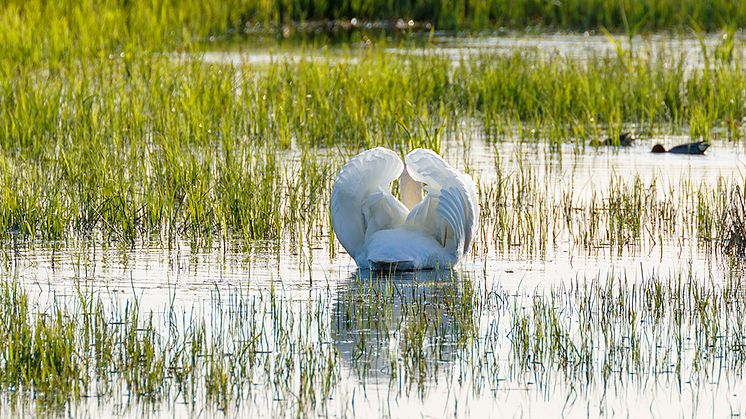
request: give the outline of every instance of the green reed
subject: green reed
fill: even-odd
[[[312,327],[313,322],[327,322],[327,303],[322,300],[309,301],[310,316],[300,325],[293,321],[296,311],[292,304],[266,296],[248,296],[238,289],[227,296],[213,295],[210,307],[185,312],[168,305],[160,312],[143,312],[136,298],[122,301],[104,301],[99,294],[79,288],[74,297],[53,297],[51,302],[43,304],[35,300],[16,281],[10,280],[1,284],[0,316],[4,319],[0,349],[0,384],[3,400],[34,400],[38,409],[57,409],[79,403],[85,398],[93,398],[103,402],[114,399],[135,405],[151,406],[179,401],[188,406],[224,410],[230,406],[239,407],[268,390],[286,399],[284,405],[300,414],[320,403],[333,392],[338,379],[337,355],[333,348],[323,344],[329,336],[308,334],[309,330],[325,331],[322,326]],[[268,384],[254,395],[253,382],[258,380]],[[262,312],[266,307],[273,307],[271,312]]]
[[[360,19],[360,29],[366,32],[364,21],[371,20],[393,21],[403,18],[401,33],[409,30],[406,20],[415,19],[420,29],[423,22],[429,22],[439,29],[487,29],[508,28],[520,30],[554,29],[576,31],[608,29],[626,33],[661,30],[687,30],[692,26],[709,31],[719,30],[725,27],[742,28],[746,20],[746,7],[742,3],[723,0],[700,1],[648,0],[634,2],[590,0],[555,3],[530,1],[443,1],[394,3],[368,0],[359,2],[326,1],[290,2],[266,2],[255,0],[234,0],[218,2],[201,2],[193,0],[157,0],[145,4],[97,0],[50,2],[47,1],[6,1],[0,11],[0,50],[15,58],[37,60],[46,57],[68,57],[79,53],[90,54],[102,50],[115,51],[130,47],[160,50],[193,45],[217,37],[222,38],[255,31],[281,34],[280,25],[296,22],[336,20],[345,21],[338,26],[350,29],[350,18]]]
[[[373,52],[294,62],[282,61],[265,65],[205,64],[196,56],[177,57],[140,52],[63,62],[41,68],[7,60],[0,62],[0,88],[4,105],[0,111],[0,232],[35,239],[58,239],[73,235],[103,234],[108,239],[127,245],[153,237],[169,243],[178,238],[208,242],[224,236],[275,240],[288,231],[301,230],[305,239],[327,235],[325,217],[331,181],[344,160],[361,149],[383,144],[404,151],[421,145],[438,151],[450,137],[468,141],[461,133],[464,121],[476,121],[473,133],[490,139],[579,143],[620,131],[631,122],[648,132],[689,131],[691,136],[736,141],[745,134],[741,123],[746,98],[736,86],[746,85],[740,58],[708,60],[708,67],[686,69],[683,57],[653,56],[643,51],[628,55],[590,58],[586,64],[533,52],[463,57],[456,66],[447,56],[429,55],[419,57]],[[735,47],[734,57],[743,56],[740,47]]]
[[[737,377],[744,365],[742,279],[737,267],[720,282],[680,270],[667,275],[645,274],[635,281],[622,274],[583,278],[546,286],[544,290],[506,289],[486,276],[475,278],[454,271],[372,275],[365,272],[299,299],[273,288],[256,292],[240,288],[216,288],[206,301],[183,308],[170,303],[154,311],[142,309],[138,297],[117,297],[93,290],[80,281],[71,295],[36,295],[13,278],[0,283],[0,398],[3,410],[30,403],[41,413],[83,405],[88,398],[104,405],[113,402],[155,410],[183,408],[191,412],[219,410],[236,413],[260,409],[291,416],[350,409],[355,399],[337,399],[352,386],[363,391],[368,382],[382,384],[392,398],[427,397],[444,381],[454,388],[468,388],[477,395],[531,382],[540,387],[565,383],[569,392],[635,376],[642,387],[670,380],[725,380]]]
[[[704,252],[726,248],[736,251],[741,248],[743,200],[740,193],[743,180],[736,178],[722,177],[711,183],[684,178],[666,182],[656,176],[644,181],[640,176],[620,175],[612,172],[607,175],[608,184],[578,186],[564,181],[574,171],[563,166],[556,168],[536,168],[525,165],[525,160],[536,158],[534,148],[516,150],[516,163],[510,167],[496,157],[492,180],[480,182],[480,226],[472,254],[478,259],[492,255],[507,255],[542,259],[559,249],[579,254],[590,255],[602,248],[610,250],[612,254],[636,254],[673,244],[679,247],[685,240],[694,243]]]

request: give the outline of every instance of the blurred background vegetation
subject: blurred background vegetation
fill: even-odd
[[[132,44],[156,48],[183,46],[206,39],[259,31],[288,35],[287,25],[308,22],[349,22],[353,19],[364,29],[369,22],[387,23],[396,28],[398,22],[413,23],[418,28],[471,31],[504,29],[526,31],[587,31],[604,29],[614,32],[686,31],[693,27],[705,31],[716,31],[725,28],[742,28],[746,22],[746,2],[727,0],[494,0],[415,0],[411,1],[371,0],[236,0],[214,1],[190,0],[67,0],[57,1],[35,0],[3,0],[0,5],[0,50],[6,58],[30,58],[39,54],[57,56],[73,52],[83,52]]]

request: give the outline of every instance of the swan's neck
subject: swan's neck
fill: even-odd
[[[411,211],[423,198],[423,190],[422,183],[416,181],[410,176],[406,167],[405,167],[400,179],[400,195],[402,203]]]

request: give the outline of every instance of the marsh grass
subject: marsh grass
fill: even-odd
[[[604,278],[598,281],[578,282],[566,289],[551,293],[550,297],[536,299],[531,306],[518,309],[512,325],[512,351],[521,365],[543,374],[548,369],[555,369],[564,374],[571,380],[597,379],[601,376],[605,382],[611,374],[618,376],[648,374],[665,376],[686,374],[690,380],[700,382],[711,378],[712,371],[707,368],[709,359],[716,359],[728,370],[735,371],[742,368],[745,358],[743,348],[743,329],[739,317],[743,310],[740,279],[730,279],[723,285],[684,275],[676,275],[666,279],[653,277],[642,283],[630,284],[623,278]]]
[[[746,255],[746,203],[741,188],[736,188],[730,192],[730,197],[731,204],[727,211],[722,212],[720,216],[718,243],[720,249],[730,256],[742,258]]]
[[[79,288],[73,297],[56,297],[47,305],[41,305],[14,281],[4,281],[2,287],[3,342],[0,346],[0,380],[4,400],[34,400],[39,409],[56,409],[73,406],[90,397],[103,402],[114,399],[131,407],[176,403],[222,411],[240,408],[244,402],[271,396],[282,401],[280,409],[292,409],[299,414],[328,398],[338,380],[337,355],[324,333],[328,309],[323,299],[308,300],[307,310],[298,311],[293,303],[280,300],[273,294],[248,297],[238,290],[225,295],[215,292],[207,306],[182,312],[169,305],[161,312],[143,312],[136,298],[124,300],[122,305],[104,300],[96,293]],[[260,390],[254,390],[255,382],[260,382]]]
[[[712,182],[697,182],[687,178],[665,181],[657,177],[646,179],[640,177],[613,173],[608,174],[608,185],[577,186],[574,182],[564,182],[566,173],[562,171],[553,174],[543,169],[518,163],[510,167],[496,158],[493,179],[480,183],[480,225],[473,253],[478,259],[494,255],[531,259],[544,259],[558,250],[585,256],[595,255],[600,249],[607,249],[610,255],[639,255],[669,246],[680,247],[688,243],[695,245],[703,255],[724,247],[737,246],[742,209],[741,191],[742,179],[722,177]],[[724,244],[732,240],[733,245]]]
[[[730,43],[731,52],[716,54],[701,67],[688,68],[683,57],[654,56],[644,50],[616,56],[590,57],[586,63],[529,50],[505,55],[486,54],[463,57],[456,65],[449,56],[429,55],[412,57],[378,52],[350,53],[356,61],[336,62],[332,59],[281,61],[265,65],[206,64],[197,55],[187,59],[145,52],[77,59],[42,66],[9,60],[0,60],[0,90],[5,104],[0,112],[0,230],[6,239],[11,235],[30,240],[58,240],[66,237],[102,234],[106,240],[126,247],[153,239],[166,243],[185,239],[205,244],[235,236],[247,240],[276,240],[294,230],[305,240],[329,235],[326,211],[331,182],[342,163],[361,148],[383,145],[406,151],[419,146],[441,151],[450,138],[468,141],[462,134],[464,120],[478,121],[474,134],[492,141],[575,143],[582,149],[588,140],[619,132],[627,124],[637,125],[643,133],[687,132],[694,138],[740,141],[744,134],[742,123],[746,100],[744,91],[732,86],[745,86],[741,46]]]
[[[363,273],[339,284],[338,292],[320,291],[300,300],[283,297],[277,290],[250,294],[237,288],[216,290],[207,303],[180,310],[171,304],[156,312],[143,311],[136,299],[105,301],[102,295],[79,286],[74,295],[57,296],[44,303],[15,281],[2,282],[0,304],[3,338],[0,344],[0,382],[6,409],[28,399],[41,411],[52,412],[93,397],[100,404],[119,399],[132,408],[172,409],[175,402],[192,411],[222,411],[235,413],[262,406],[284,417],[337,410],[335,396],[350,377],[359,377],[359,386],[384,386],[393,397],[428,397],[441,381],[470,388],[477,395],[500,390],[506,383],[531,382],[541,387],[559,381],[571,388],[601,386],[615,377],[635,376],[639,386],[672,381],[711,382],[738,376],[746,361],[744,348],[742,286],[739,274],[718,283],[682,271],[668,276],[646,275],[637,282],[611,272],[608,277],[584,278],[537,293],[528,290],[517,292],[449,272],[373,276]]]
[[[292,35],[287,30],[293,22],[323,21],[329,24],[316,25],[311,36],[327,29],[333,21],[342,21],[343,25],[334,25],[332,36],[339,27],[370,33],[375,31],[366,27],[370,20],[401,21],[388,26],[397,28],[397,32],[406,33],[412,28],[404,22],[415,19],[419,28],[425,21],[440,29],[479,29],[558,30],[579,31],[607,29],[624,33],[663,30],[687,30],[693,26],[709,31],[743,27],[746,20],[746,7],[742,3],[723,0],[700,1],[650,0],[632,2],[591,0],[557,3],[545,3],[528,0],[514,1],[501,0],[488,2],[447,1],[394,3],[377,1],[347,2],[333,1],[283,2],[266,2],[255,0],[234,0],[212,3],[189,0],[160,0],[142,4],[98,0],[49,2],[35,1],[7,1],[0,10],[0,45],[5,56],[15,59],[40,60],[50,57],[65,58],[79,54],[96,54],[102,51],[113,51],[145,49],[156,50],[186,48],[218,38],[234,37],[238,34],[260,32],[275,34],[279,37]],[[349,22],[354,17],[361,23],[354,25]]]
[[[530,144],[561,160],[561,144],[574,143],[574,153],[583,153],[589,140],[613,136],[632,125],[644,136],[682,132],[694,139],[734,142],[743,140],[746,100],[743,44],[734,28],[744,26],[744,2],[601,2],[590,0],[560,5],[512,2],[390,5],[372,2],[345,5],[340,14],[328,15],[339,4],[174,1],[142,3],[96,1],[10,2],[0,7],[0,236],[6,269],[32,245],[62,248],[82,243],[126,249],[152,246],[215,250],[237,245],[241,251],[259,246],[309,257],[325,242],[331,258],[340,254],[327,214],[332,180],[343,163],[362,149],[384,144],[402,153],[420,146],[448,154],[450,146],[468,148],[469,142]],[[560,175],[518,157],[518,168],[506,168],[498,151],[490,179],[480,179],[466,151],[461,166],[477,176],[482,222],[471,258],[504,255],[540,259],[557,249],[588,254],[607,247],[613,255],[694,241],[707,252],[720,247],[733,272],[721,281],[686,273],[646,274],[636,283],[621,274],[581,279],[540,292],[508,290],[485,282],[452,272],[417,278],[360,274],[297,299],[272,285],[260,291],[217,287],[207,301],[184,309],[171,303],[158,310],[144,310],[137,296],[119,298],[80,282],[66,295],[38,296],[9,274],[0,278],[0,408],[9,410],[28,401],[41,414],[63,412],[88,400],[136,409],[185,407],[189,413],[254,411],[295,417],[354,409],[355,398],[336,400],[343,390],[383,383],[397,397],[426,397],[440,381],[471,387],[475,394],[499,391],[507,382],[548,384],[559,379],[574,389],[642,375],[651,383],[671,379],[701,383],[740,377],[744,364],[742,257],[744,245],[742,179],[724,178],[714,184],[685,179],[673,184],[611,174],[609,189],[585,191],[554,183]],[[404,54],[385,51],[386,42],[259,64],[205,63],[202,58],[212,36],[227,39],[257,23],[275,28],[295,20],[350,18],[412,18],[451,28],[538,27],[624,30],[632,48],[607,35],[616,52],[578,60],[534,50],[464,55],[457,59],[404,43]],[[701,36],[701,63],[654,48],[632,35],[646,29],[686,27],[698,32],[725,28],[716,46],[708,47]]]

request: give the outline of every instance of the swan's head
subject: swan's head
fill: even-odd
[[[423,198],[423,187],[421,182],[418,182],[413,179],[405,166],[399,180],[400,182],[400,195],[402,203],[411,211]]]

